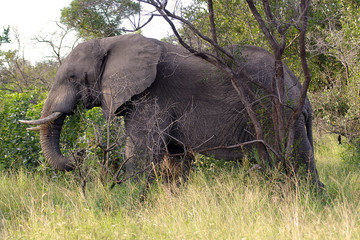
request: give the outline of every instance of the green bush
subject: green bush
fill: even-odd
[[[346,145],[346,150],[342,152],[341,157],[343,162],[352,166],[360,167],[360,138],[356,138],[358,139],[354,139],[351,143],[347,144]]]
[[[25,130],[28,126],[20,123],[19,120],[24,119],[39,119],[41,116],[41,112],[47,93],[39,89],[35,89],[28,92],[20,93],[8,93],[4,92],[0,93],[0,100],[2,104],[0,107],[0,170],[18,169],[22,167],[30,170],[34,170],[44,164],[44,159],[39,142],[39,133],[34,131],[29,131]],[[94,125],[101,129],[105,129],[106,122],[102,116],[100,108],[95,108],[85,113],[83,108],[79,107],[74,114],[66,120],[61,136],[61,148],[66,154],[70,154],[70,149],[88,149],[97,144],[95,138],[97,138]]]
[[[41,113],[42,103],[45,98],[45,94],[41,93],[40,89],[36,89],[31,91],[22,93],[6,93],[4,92],[0,93],[0,102],[2,103],[0,107],[0,169],[18,168],[21,166],[28,168],[35,168],[38,164],[38,159],[40,148],[38,137],[38,133],[31,131],[27,131],[25,125],[19,123],[19,119],[39,118]]]
[[[108,165],[110,165],[114,159],[121,162],[122,160],[122,148],[124,144],[123,118],[115,118],[109,123],[104,119],[101,107],[96,107],[86,111],[82,105],[79,105],[74,114],[67,118],[64,124],[60,139],[61,146],[60,146],[62,154],[69,156],[81,152],[85,153],[84,156],[83,162],[88,168],[89,166],[93,169],[98,169],[101,164],[105,164],[105,158],[109,159]],[[111,145],[115,146],[109,153],[108,158],[106,155],[106,149]]]

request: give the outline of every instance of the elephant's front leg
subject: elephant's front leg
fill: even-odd
[[[126,141],[125,151],[126,155],[126,172],[129,174],[134,174],[137,172],[141,172],[152,169],[163,157],[164,153],[166,152],[165,145],[161,139],[160,139],[152,144],[148,143],[145,138],[140,138],[131,134],[127,136]]]
[[[156,103],[137,106],[130,114],[125,117],[125,125],[127,137],[126,142],[126,169],[127,173],[132,174],[143,171],[144,170],[151,169],[155,166],[162,160],[164,155],[167,151],[167,145],[169,141],[169,136],[172,126],[172,122],[168,111],[163,111]]]
[[[131,174],[135,173],[137,167],[136,166],[136,162],[138,162],[134,159],[136,158],[135,153],[135,145],[132,139],[132,137],[128,136],[126,138],[125,153],[126,157],[125,161],[126,161],[125,167],[126,165],[126,172]]]

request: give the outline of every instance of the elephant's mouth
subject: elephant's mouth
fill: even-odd
[[[86,97],[88,98],[82,99],[82,101],[81,101],[84,106],[86,109],[90,109],[94,107],[95,106],[101,106],[98,103],[97,99],[95,99],[91,96]]]
[[[36,127],[28,128],[28,130],[33,130],[40,131],[40,142],[43,153],[47,162],[55,168],[59,170],[63,170],[68,171],[73,170],[75,166],[73,162],[69,158],[62,155],[60,149],[59,145],[60,139],[60,135],[65,118],[66,118],[66,114],[59,112],[55,112],[48,115],[43,112],[42,118],[37,120],[20,120],[21,123],[32,125],[39,125]]]

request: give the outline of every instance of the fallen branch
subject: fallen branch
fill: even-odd
[[[196,150],[196,148],[192,149],[192,151],[198,153],[202,153],[216,150],[223,149],[229,149],[240,148],[250,144],[260,143],[262,144],[272,152],[273,152],[278,159],[280,159],[280,156],[278,152],[267,143],[263,140],[251,140],[253,141],[249,141],[237,144],[226,146],[218,146],[204,149]],[[183,153],[178,153],[176,154],[171,154],[168,156],[172,157],[181,156],[185,154]]]

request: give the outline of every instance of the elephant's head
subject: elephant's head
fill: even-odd
[[[59,140],[60,134],[66,115],[71,114],[80,99],[87,109],[96,106],[101,106],[106,116],[115,114],[116,110],[133,96],[140,93],[150,86],[156,77],[157,71],[157,67],[161,54],[161,47],[154,40],[145,38],[140,35],[128,35],[122,36],[92,40],[79,44],[68,56],[58,70],[55,81],[45,102],[42,112],[42,116],[40,120],[30,121],[22,121],[23,123],[40,125],[40,141],[42,149],[46,159],[54,168],[62,170],[71,170],[75,167],[71,159],[62,155],[59,146]]]

